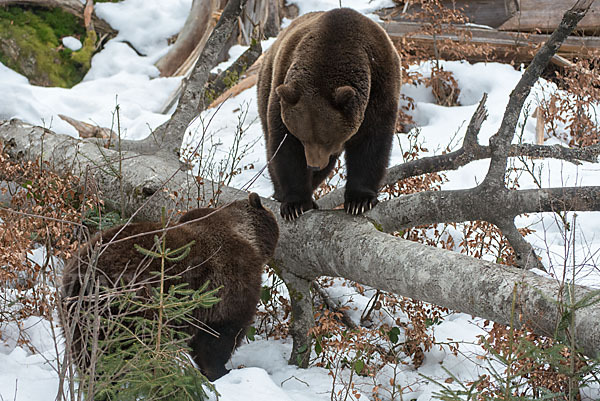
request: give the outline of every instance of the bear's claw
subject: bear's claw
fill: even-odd
[[[293,221],[299,217],[305,212],[311,209],[318,209],[317,204],[312,200],[305,202],[281,202],[280,212],[281,216],[287,221]]]
[[[353,215],[359,215],[363,213],[372,209],[379,201],[375,198],[368,198],[366,199],[357,199],[345,202],[344,207],[346,213]]]

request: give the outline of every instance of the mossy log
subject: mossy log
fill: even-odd
[[[73,15],[82,20],[84,12],[85,5],[78,0],[0,0],[0,6],[4,6],[17,5],[41,7],[49,9],[57,7],[68,13]],[[113,36],[117,33],[114,29],[112,29],[108,23],[100,19],[94,14],[92,14],[92,21],[94,26],[94,30],[101,35],[107,34]]]
[[[42,86],[53,86],[69,88],[81,81],[90,67],[90,60],[97,47],[97,36],[95,30],[86,31],[83,24],[83,19],[79,18],[59,7],[49,8],[12,6],[0,7],[0,62],[12,69],[27,77],[32,84]],[[84,43],[83,48],[75,52],[63,46],[61,39],[66,36],[73,36],[78,38]]]

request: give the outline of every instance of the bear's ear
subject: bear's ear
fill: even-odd
[[[348,104],[356,95],[356,91],[350,86],[341,86],[335,89],[334,98],[336,105],[341,108]]]
[[[300,95],[299,95],[298,91],[289,85],[283,84],[277,87],[276,90],[277,95],[288,104],[292,105],[296,104],[299,100]]]
[[[253,192],[251,194],[250,192],[248,199],[250,206],[251,206],[258,209],[263,209],[263,208],[259,195]]]

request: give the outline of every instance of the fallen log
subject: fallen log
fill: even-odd
[[[280,227],[280,238],[276,252],[274,265],[289,286],[291,296],[303,298],[296,302],[292,331],[295,336],[306,337],[306,329],[312,326],[313,313],[309,296],[310,279],[322,276],[343,277],[366,285],[428,302],[504,324],[531,322],[533,331],[542,335],[553,335],[569,308],[556,302],[566,290],[557,280],[537,275],[529,271],[475,259],[467,256],[405,240],[380,231],[382,221],[396,219],[370,213],[369,217],[346,215],[343,210],[314,210],[303,215],[301,221],[292,223],[284,221],[278,214],[279,202],[262,198],[263,205],[274,211]],[[181,171],[177,159],[150,155],[142,156],[127,152],[121,153],[15,120],[0,122],[0,140],[11,159],[35,160],[43,156],[57,172],[66,171],[93,179],[101,190],[108,206],[118,204],[121,198],[120,187],[125,191],[126,212],[141,218],[158,221],[163,207],[172,210],[194,206],[198,200],[185,198],[186,194],[198,195],[194,181],[185,171]],[[575,313],[576,342],[587,356],[598,357],[600,350],[600,303],[588,302]],[[205,180],[202,190],[203,202],[218,196],[220,204],[247,197],[247,192],[229,187],[214,185]],[[589,297],[596,299],[600,294],[588,287],[574,286],[577,299]],[[402,199],[397,199],[393,208],[402,212]],[[113,172],[118,171],[120,163],[123,174],[119,177]],[[523,321],[514,321],[513,316],[521,316]],[[293,341],[296,352],[301,342]]]
[[[560,22],[565,11],[574,4],[575,0],[521,0],[519,3],[519,10],[510,18],[497,28],[500,30],[511,31],[535,31],[550,32],[554,30]],[[592,34],[596,34],[600,33],[600,2],[595,2],[590,9],[584,18],[578,23],[577,30]]]
[[[482,56],[474,56],[467,60],[472,62],[481,61],[498,61],[518,63],[531,61],[536,48],[548,40],[551,35],[541,34],[530,34],[514,32],[509,32],[470,26],[458,26],[452,26],[453,33],[444,33],[437,35],[436,40],[451,40],[457,42],[464,42],[464,34],[472,35],[470,41],[475,44],[487,45],[491,47],[493,51],[491,56],[486,59]],[[393,21],[380,23],[397,47],[402,46],[402,40],[410,39],[433,54],[434,39],[432,35],[422,33],[424,24],[416,22],[402,22]],[[568,59],[589,55],[600,50],[600,37],[585,37],[569,36],[562,44],[557,53],[558,55]],[[444,58],[450,56],[442,52],[440,56]]]
[[[557,27],[565,11],[569,9],[575,2],[574,0],[439,0],[445,8],[461,11],[470,23],[507,31],[534,32],[551,32]],[[382,9],[376,13],[384,19],[392,19],[399,22],[411,21],[415,22],[415,16],[423,11],[418,2],[405,2],[404,6]],[[577,31],[597,35],[600,30],[600,3],[596,2],[578,25]]]
[[[59,117],[74,127],[78,131],[80,138],[87,138],[116,139],[117,137],[116,133],[110,129],[94,125],[81,121],[75,119],[61,114],[58,114]]]
[[[514,16],[518,9],[518,3],[513,0],[439,0],[439,3],[445,8],[453,10],[460,10],[471,23],[497,28]],[[423,11],[418,1],[405,1],[404,5],[391,8],[386,8],[376,12],[382,19],[398,21],[398,22],[415,21],[415,15]]]

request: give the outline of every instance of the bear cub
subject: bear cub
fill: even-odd
[[[258,77],[258,106],[266,142],[269,173],[275,189],[274,198],[281,202],[281,215],[289,221],[316,206],[311,194],[331,172],[341,151],[345,151],[347,178],[344,207],[347,213],[359,214],[377,205],[377,194],[388,164],[395,128],[401,79],[399,56],[385,31],[374,21],[351,9],[341,8],[325,12],[308,13],[298,18],[280,35],[265,55]]]
[[[199,308],[193,312],[193,317],[219,333],[218,338],[190,324],[184,330],[192,336],[189,343],[193,359],[208,380],[214,381],[229,372],[225,366],[235,348],[239,345],[254,317],[261,289],[263,267],[273,255],[278,240],[279,230],[273,213],[263,207],[257,194],[251,193],[247,200],[236,201],[219,209],[207,208],[194,209],[184,214],[174,228],[166,231],[166,246],[173,250],[195,241],[186,257],[178,262],[167,262],[165,269],[167,275],[180,277],[166,282],[167,286],[184,282],[192,289],[197,290],[209,279],[210,283],[209,289],[223,286],[216,295],[222,300],[209,309]],[[72,360],[78,361],[80,367],[85,368],[89,360],[87,339],[83,338],[76,314],[78,295],[93,295],[93,284],[82,287],[89,278],[89,261],[94,247],[98,256],[94,272],[100,283],[100,288],[116,289],[120,287],[134,288],[138,297],[147,299],[150,293],[148,286],[159,287],[159,283],[154,272],[160,272],[160,259],[151,259],[135,249],[135,244],[147,249],[154,249],[154,237],[162,235],[160,223],[144,222],[114,227],[98,234],[71,259],[65,268],[61,290],[63,302],[63,327],[72,334]],[[91,302],[84,302],[79,313],[83,314],[95,305]],[[104,313],[109,314],[105,302]]]

